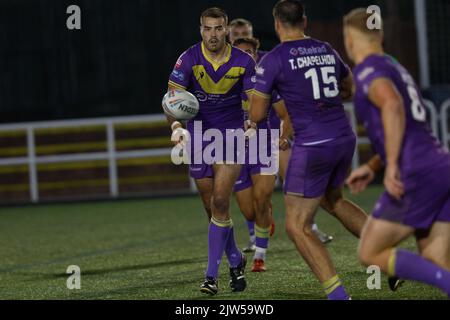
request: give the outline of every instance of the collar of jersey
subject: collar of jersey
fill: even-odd
[[[213,66],[215,72],[221,65],[222,65],[228,62],[231,56],[231,45],[227,43],[227,51],[225,59],[221,62],[216,62],[210,58],[206,52],[206,49],[204,48],[204,44],[205,43],[201,42],[201,47],[202,53],[205,59]]]

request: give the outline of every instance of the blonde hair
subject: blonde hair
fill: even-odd
[[[356,8],[351,11],[346,15],[345,15],[343,19],[343,23],[344,27],[351,27],[357,30],[365,35],[370,39],[379,39],[383,37],[383,23],[380,15],[376,13],[368,13],[366,8]],[[379,29],[375,28],[372,29],[368,28],[368,20],[374,15],[375,19],[379,19],[381,26]]]

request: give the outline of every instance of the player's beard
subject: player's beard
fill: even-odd
[[[221,40],[217,38],[213,38],[206,42],[205,44],[207,48],[210,52],[214,52],[214,53],[218,52],[222,50],[225,44],[225,42],[223,39],[221,42]]]

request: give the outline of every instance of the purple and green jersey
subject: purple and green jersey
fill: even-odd
[[[374,217],[405,224],[417,229],[429,228],[434,221],[450,222],[450,155],[446,149],[432,134],[426,120],[426,110],[418,87],[408,71],[390,56],[386,55],[370,55],[361,63],[355,67],[353,71],[356,84],[356,91],[354,101],[357,117],[364,125],[374,151],[381,156],[382,160],[386,161],[384,132],[380,109],[369,100],[368,95],[370,86],[375,79],[384,78],[389,79],[402,97],[405,117],[405,128],[399,162],[401,179],[405,187],[405,193],[400,201],[395,200],[386,191],[382,194],[376,205],[373,213]]]
[[[346,115],[339,92],[339,82],[349,74],[349,70],[335,50],[327,43],[310,38],[299,40],[287,41],[280,44],[264,56],[258,65],[256,72],[256,82],[254,94],[269,98],[275,89],[285,102],[295,133],[295,143],[304,144],[326,142],[340,137],[354,135]]]

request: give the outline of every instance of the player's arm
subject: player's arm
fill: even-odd
[[[383,163],[381,158],[378,154],[374,156],[367,162],[351,172],[351,173],[347,179],[346,182],[352,194],[356,194],[361,192],[365,190],[370,182],[372,182],[377,172],[381,171],[383,167]]]
[[[387,190],[395,199],[400,199],[404,192],[404,186],[400,179],[400,173],[398,163],[405,130],[405,114],[403,100],[392,81],[382,77],[372,81],[369,87],[368,93],[368,97],[371,102],[380,109],[385,139],[386,166],[384,183]]]
[[[290,118],[285,105],[284,100],[280,100],[273,104],[272,106],[276,112],[281,121],[281,128],[280,141],[279,146],[281,150],[287,150],[289,147],[289,139],[292,135],[293,132],[291,123]]]
[[[247,137],[251,137],[255,135],[256,131],[257,123],[267,117],[268,108],[270,104],[271,95],[266,96],[259,93],[255,93],[255,91],[253,91],[249,98],[250,101],[248,113],[248,122],[245,134]]]
[[[339,85],[339,89],[340,95],[343,101],[351,101],[353,97],[354,93],[354,84],[353,77],[351,72],[348,72],[348,75],[341,80]]]
[[[263,120],[267,117],[268,109],[270,104],[271,96],[262,94],[254,91],[250,96],[249,115],[249,119],[250,121],[255,123],[259,122]]]
[[[349,67],[342,59],[339,54],[336,50],[332,49],[336,57],[338,68],[340,70],[339,75],[339,88],[340,96],[343,101],[350,101],[354,94],[354,85],[353,76],[351,71]]]
[[[192,65],[189,53],[189,50],[183,53],[178,59],[171,74],[169,78],[168,85],[168,91],[177,89],[178,90],[186,90],[189,84],[190,75],[192,71],[191,66]],[[186,140],[189,136],[186,130],[182,128],[182,124],[171,116],[166,114],[166,118],[171,128],[172,131],[171,140],[176,144],[187,141]]]
[[[172,132],[171,137],[171,141],[176,145],[180,143],[186,143],[189,136],[187,130],[183,129],[182,124],[174,118],[166,113],[165,113],[167,121],[169,124],[171,128]],[[180,90],[183,88],[174,85],[169,82],[168,87],[168,91],[177,89]]]
[[[276,58],[272,53],[268,53],[262,60],[256,69],[256,83],[250,97],[249,116],[249,120],[254,124],[266,118],[268,111],[274,88],[275,77],[279,74],[280,70],[279,63]]]
[[[177,121],[176,120],[176,119],[166,113],[165,114],[167,121],[173,130],[178,127],[182,127],[181,123]],[[168,85],[168,89],[167,91],[178,89],[180,89],[169,83]]]

